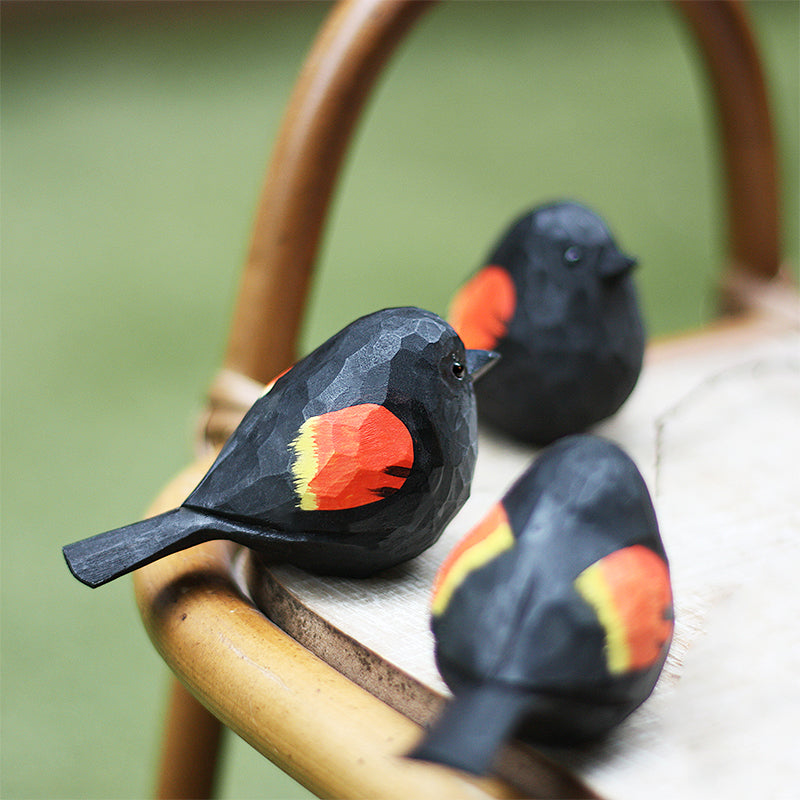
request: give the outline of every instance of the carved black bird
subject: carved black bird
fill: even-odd
[[[437,666],[455,697],[412,756],[482,774],[487,771],[501,742],[514,732],[537,743],[562,747],[603,736],[650,695],[666,658],[673,630],[673,607],[668,565],[648,491],[636,465],[620,448],[602,439],[586,434],[567,437],[548,447],[486,516],[448,556],[437,576],[431,608]]]
[[[581,432],[616,412],[632,391],[641,369],[645,338],[631,271],[636,262],[618,249],[605,223],[597,214],[576,202],[559,202],[534,208],[511,225],[479,270],[455,295],[448,318],[468,346],[494,349],[503,358],[476,390],[480,420],[520,440],[545,445],[564,435]]]
[[[228,539],[260,551],[270,558],[323,573],[363,576],[414,557],[435,542],[469,494],[476,456],[476,415],[472,381],[497,357],[489,352],[466,349],[450,325],[431,312],[409,307],[383,310],[356,320],[280,376],[270,391],[257,400],[219,454],[209,471],[179,508],[63,547],[68,567],[80,581],[95,587],[169,554],[210,539]]]

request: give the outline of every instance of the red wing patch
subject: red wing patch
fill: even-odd
[[[274,386],[277,381],[291,370],[292,366],[285,369],[273,378],[265,387],[261,395],[267,394]]]
[[[380,405],[367,403],[349,407],[310,418],[303,424],[292,444],[295,454],[293,469],[294,483],[299,507],[304,510],[340,510],[358,507],[391,496],[403,486],[413,466],[413,441],[407,428],[392,412]]]
[[[516,291],[512,280],[508,272],[500,266],[488,265],[478,272],[460,289],[454,298],[449,311],[448,320],[459,335],[468,349],[492,349],[506,333],[508,324],[514,313],[516,305]]]
[[[657,660],[671,639],[673,627],[672,596],[668,568],[664,560],[651,550],[641,545],[634,545],[614,552],[596,562],[582,572],[575,581],[575,588],[593,608],[606,633],[606,655],[609,671],[614,674],[647,668]]]

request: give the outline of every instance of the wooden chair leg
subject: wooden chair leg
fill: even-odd
[[[205,800],[213,796],[223,726],[178,680],[173,677],[165,725],[157,787],[155,796],[160,800]]]

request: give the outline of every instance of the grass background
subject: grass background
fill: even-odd
[[[329,6],[324,3],[3,3],[2,48],[2,676],[0,795],[4,798],[135,798],[149,795],[156,759],[168,673],[141,630],[128,579],[91,592],[71,578],[60,557],[61,544],[137,519],[161,486],[190,460],[192,424],[220,359],[254,207],[273,138],[299,66]],[[706,104],[707,89],[687,31],[670,4],[651,2],[464,2],[444,4],[426,15],[388,68],[362,123],[333,210],[303,337],[308,349],[357,316],[387,305],[416,304],[443,313],[453,289],[479,261],[510,218],[535,203],[563,195],[582,199],[602,212],[625,249],[637,255],[643,308],[651,334],[694,327],[709,317],[712,282],[724,260],[721,195],[713,117]],[[798,264],[798,3],[761,0],[747,6],[764,54],[782,157],[784,240],[787,262]],[[223,798],[300,798],[309,794],[232,736],[220,791]]]

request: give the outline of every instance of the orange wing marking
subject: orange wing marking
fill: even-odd
[[[584,570],[575,580],[575,588],[593,608],[606,633],[606,655],[609,671],[614,674],[647,668],[659,658],[672,636],[673,624],[672,596],[668,568],[663,559],[642,545],[634,545],[614,552],[596,562]]]
[[[450,307],[448,318],[450,323],[459,335],[467,348],[484,349],[492,349],[506,333],[508,324],[514,313],[516,305],[516,291],[509,273],[501,267],[489,264],[473,276],[457,293]]]
[[[413,440],[406,426],[391,412],[383,406],[366,403],[312,417],[303,424],[292,444],[295,454],[293,476],[299,507],[304,510],[341,510],[361,506],[391,496],[403,486],[413,466]]]

